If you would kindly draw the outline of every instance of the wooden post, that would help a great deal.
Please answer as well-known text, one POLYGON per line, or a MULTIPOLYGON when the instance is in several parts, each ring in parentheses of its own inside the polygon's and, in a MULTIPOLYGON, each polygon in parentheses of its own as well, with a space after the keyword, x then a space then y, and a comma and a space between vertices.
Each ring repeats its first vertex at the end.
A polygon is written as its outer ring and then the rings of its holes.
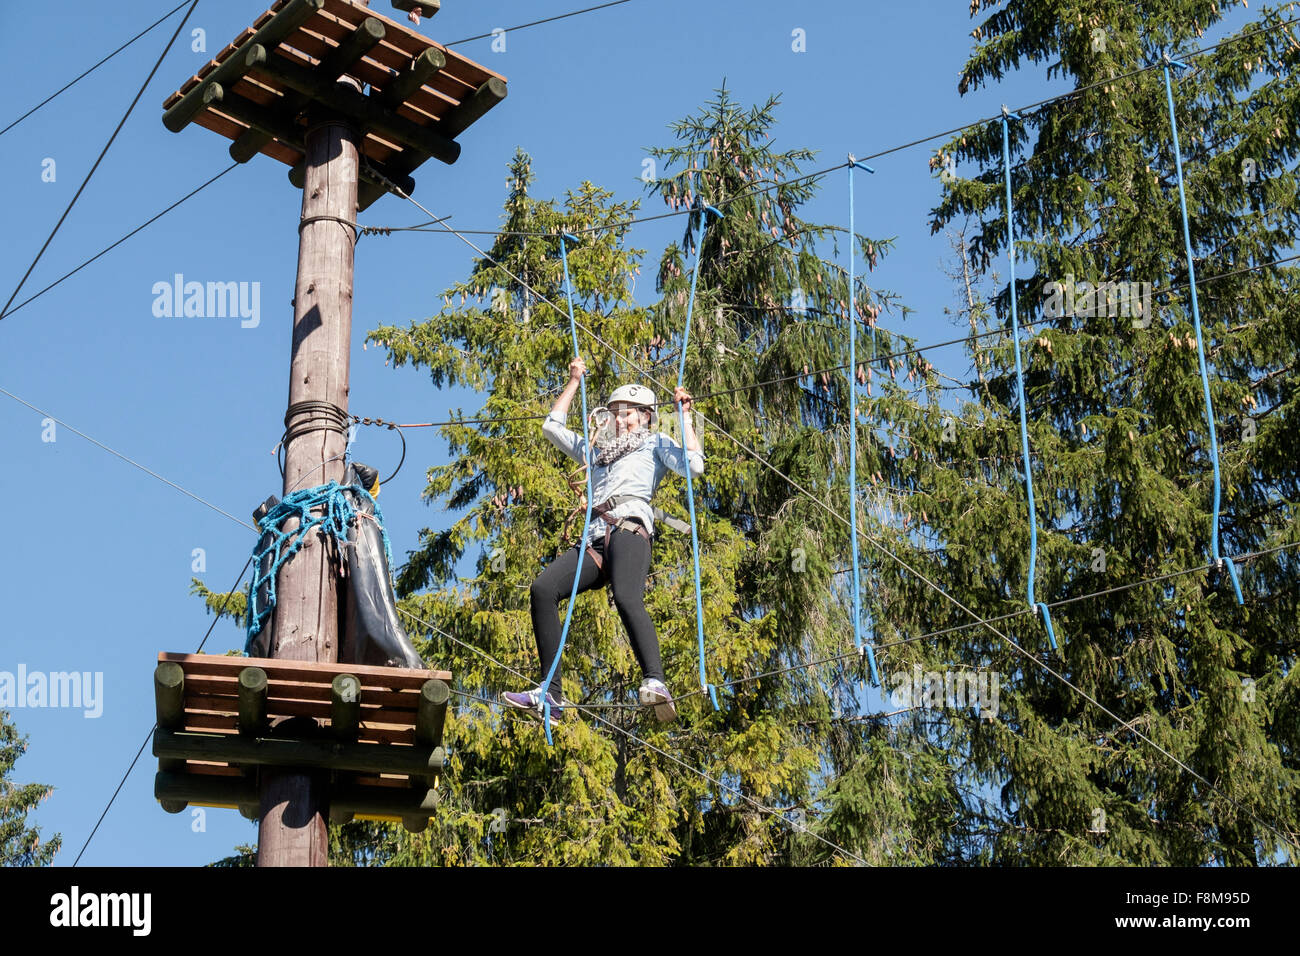
MULTIPOLYGON (((355 221, 359 163, 357 131, 332 114, 315 111, 305 141, 307 162, 303 193, 290 374, 288 428, 292 437, 287 441, 283 494, 342 478, 346 422, 293 435, 298 428, 322 422, 320 413, 302 409, 305 402, 327 402, 345 411, 348 407, 354 252, 354 230, 335 220, 355 221)), ((315 531, 279 573, 270 657, 318 662, 337 662, 339 609, 333 545, 315 531)), ((304 772, 268 770, 261 778, 258 866, 328 866, 327 796, 320 777, 304 772)), ((345 76, 337 87, 360 95, 359 83, 345 76)))

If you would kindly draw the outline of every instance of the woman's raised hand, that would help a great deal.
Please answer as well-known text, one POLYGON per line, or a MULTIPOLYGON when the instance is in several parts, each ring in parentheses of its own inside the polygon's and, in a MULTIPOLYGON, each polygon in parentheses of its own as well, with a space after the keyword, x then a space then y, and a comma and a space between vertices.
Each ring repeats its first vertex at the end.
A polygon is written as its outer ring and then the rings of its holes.
POLYGON ((689 393, 683 387, 679 386, 675 389, 674 396, 674 403, 681 403, 681 407, 685 412, 690 412, 692 408, 692 399, 689 393))

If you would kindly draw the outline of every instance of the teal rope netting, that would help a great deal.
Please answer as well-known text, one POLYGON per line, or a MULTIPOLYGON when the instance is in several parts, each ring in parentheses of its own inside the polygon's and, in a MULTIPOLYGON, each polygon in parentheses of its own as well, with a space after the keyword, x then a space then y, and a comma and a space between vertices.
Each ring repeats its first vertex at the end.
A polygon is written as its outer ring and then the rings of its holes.
POLYGON ((332 534, 341 549, 347 542, 349 527, 358 520, 358 513, 345 493, 352 492, 369 500, 374 508, 374 517, 380 528, 388 566, 392 567, 391 547, 378 504, 366 489, 358 484, 343 486, 332 480, 326 484, 291 492, 259 521, 259 542, 253 552, 254 573, 248 591, 248 622, 245 654, 250 653, 253 642, 276 604, 276 580, 281 567, 296 554, 306 540, 307 533, 319 526, 326 532, 332 534), (265 607, 257 607, 256 598, 263 583, 268 584, 268 598, 265 607), (282 531, 281 526, 290 518, 298 518, 299 526, 291 531, 282 531), (275 556, 271 565, 264 574, 261 561, 268 552, 275 556), (272 536, 264 545, 263 540, 266 535, 272 536))

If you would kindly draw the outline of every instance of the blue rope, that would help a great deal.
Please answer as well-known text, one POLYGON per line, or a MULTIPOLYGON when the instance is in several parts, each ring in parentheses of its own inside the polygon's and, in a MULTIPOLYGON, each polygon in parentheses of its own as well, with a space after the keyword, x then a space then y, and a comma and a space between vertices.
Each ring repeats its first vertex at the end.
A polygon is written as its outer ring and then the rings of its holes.
MULTIPOLYGON (((550 704, 547 696, 550 683, 559 665, 571 623, 580 576, 585 559, 585 541, 590 526, 593 504, 593 488, 591 442, 587 424, 587 398, 584 375, 580 381, 582 417, 586 446, 587 505, 582 535, 578 544, 578 560, 562 631, 561 640, 552 663, 541 685, 541 697, 545 734, 548 745, 552 744, 550 720, 550 704)), ((571 334, 575 359, 579 354, 571 284, 567 260, 566 241, 578 243, 578 239, 570 233, 561 233, 560 239, 571 334)))
POLYGON ((1049 609, 1046 604, 1035 600, 1035 573, 1037 553, 1036 513, 1026 419, 1026 404, 1019 344, 1018 312, 1015 269, 1015 245, 1009 148, 1009 111, 1003 106, 1002 114, 1003 150, 1006 198, 1007 237, 1010 269, 1010 295, 1014 342, 1020 429, 1030 524, 1030 549, 1027 585, 1028 604, 1039 610, 1045 623, 1051 648, 1056 651, 1057 645, 1049 609))
POLYGON ((860 584, 857 515, 856 459, 856 347, 855 272, 856 242, 853 177, 854 167, 859 167, 874 175, 874 169, 857 161, 849 153, 848 180, 849 189, 850 247, 849 292, 850 298, 848 321, 850 332, 850 360, 848 372, 849 397, 850 469, 851 534, 853 575, 853 607, 854 639, 859 655, 864 655, 869 665, 873 687, 880 685, 874 652, 870 642, 864 644, 861 633, 860 584))
POLYGON ((1232 560, 1225 560, 1219 549, 1219 531, 1221 488, 1220 481, 1220 467, 1215 424, 1215 418, 1210 391, 1200 318, 1193 256, 1181 161, 1181 154, 1172 91, 1170 63, 1185 69, 1185 65, 1165 57, 1164 73, 1173 142, 1190 286, 1193 317, 1195 329, 1199 364, 1208 423, 1213 467, 1213 513, 1211 529, 1211 552, 1215 565, 1222 567, 1226 565, 1238 604, 1244 603, 1236 568, 1232 560))
MULTIPOLYGON (((707 682, 705 658, 699 547, 691 471, 685 445, 686 436, 685 411, 678 402, 679 424, 682 440, 683 455, 686 462, 685 472, 692 539, 698 647, 699 653, 699 679, 701 688, 707 691, 716 712, 719 708, 715 686, 707 682)), ((687 317, 679 363, 678 388, 683 387, 685 366, 700 262, 710 213, 721 220, 722 214, 717 209, 704 203, 697 193, 696 211, 701 213, 700 220, 701 231, 692 278, 687 317)))
POLYGON ((359 484, 344 487, 331 480, 328 484, 291 492, 258 522, 259 542, 253 552, 253 574, 248 593, 248 619, 245 654, 251 654, 252 643, 276 604, 276 582, 279 571, 300 549, 306 540, 307 532, 319 525, 334 536, 341 548, 346 545, 349 527, 357 518, 357 512, 344 492, 352 491, 370 500, 375 509, 375 517, 380 526, 386 556, 390 569, 393 565, 390 544, 378 504, 366 489, 359 484), (256 603, 256 597, 263 583, 269 584, 267 605, 259 608, 256 603), (268 551, 275 555, 272 565, 264 575, 261 569, 262 559, 268 551), (290 518, 298 518, 299 526, 291 531, 282 531, 281 526, 290 518), (265 548, 261 547, 261 537, 271 533, 272 539, 265 548), (324 514, 313 514, 313 509, 324 508, 324 514), (285 549, 285 542, 292 537, 293 541, 285 549))

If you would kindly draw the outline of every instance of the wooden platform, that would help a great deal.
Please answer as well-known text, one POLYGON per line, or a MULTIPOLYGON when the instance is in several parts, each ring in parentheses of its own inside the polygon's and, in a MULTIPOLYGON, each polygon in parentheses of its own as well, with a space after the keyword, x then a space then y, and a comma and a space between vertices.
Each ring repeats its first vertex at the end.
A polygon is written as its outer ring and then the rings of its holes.
POLYGON ((445 761, 442 733, 449 694, 450 672, 338 664, 320 664, 256 658, 160 653, 154 681, 158 725, 152 751, 160 759, 154 794, 168 812, 181 812, 188 804, 236 808, 253 820, 259 815, 258 774, 262 767, 299 768, 329 775, 331 819, 341 823, 353 818, 402 822, 409 830, 422 830, 438 804, 438 783, 445 761))
MULTIPOLYGON (((455 138, 506 96, 505 78, 354 0, 279 0, 164 102, 164 124, 176 133, 192 122, 232 139, 230 154, 237 162, 246 162, 260 152, 292 167, 291 179, 300 186, 306 128, 304 111, 314 103, 351 119, 365 133, 360 151, 377 171, 409 192, 415 187, 409 175, 431 156, 452 164, 461 150, 455 138), (345 73, 368 86, 364 94, 336 82, 345 73)), ((384 193, 383 189, 363 173, 357 208, 363 209, 384 193)))

